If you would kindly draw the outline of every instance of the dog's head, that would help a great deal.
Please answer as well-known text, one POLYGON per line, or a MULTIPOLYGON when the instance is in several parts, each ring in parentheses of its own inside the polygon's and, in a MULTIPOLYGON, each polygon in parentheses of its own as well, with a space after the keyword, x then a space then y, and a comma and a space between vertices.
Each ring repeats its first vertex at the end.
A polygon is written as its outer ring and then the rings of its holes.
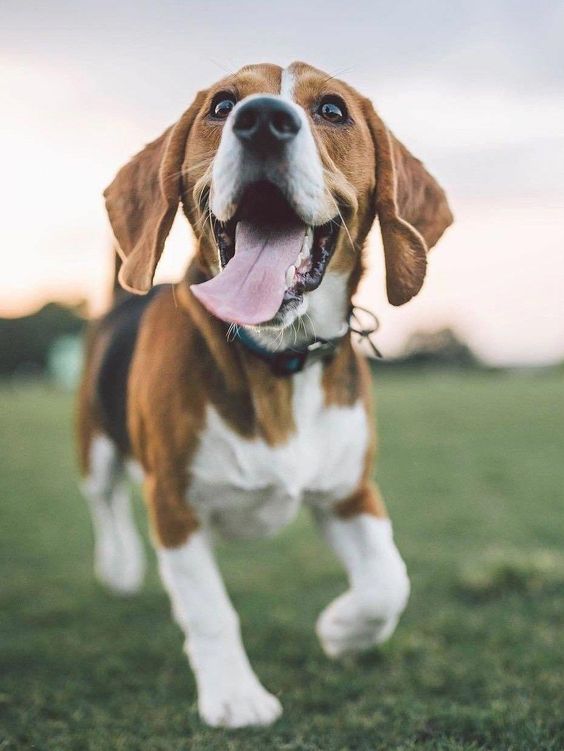
POLYGON ((390 133, 369 102, 350 86, 308 65, 295 62, 287 68, 264 64, 246 67, 199 94, 177 123, 125 165, 105 192, 108 213, 123 261, 119 279, 125 288, 136 293, 147 293, 180 201, 198 239, 198 259, 210 280, 191 288, 208 311, 229 323, 285 327, 306 312, 313 292, 330 276, 342 279, 349 298, 362 272, 361 249, 376 215, 379 219, 385 255, 388 298, 393 305, 402 305, 419 292, 425 276, 427 250, 435 244, 453 219, 443 190, 415 157, 390 133))

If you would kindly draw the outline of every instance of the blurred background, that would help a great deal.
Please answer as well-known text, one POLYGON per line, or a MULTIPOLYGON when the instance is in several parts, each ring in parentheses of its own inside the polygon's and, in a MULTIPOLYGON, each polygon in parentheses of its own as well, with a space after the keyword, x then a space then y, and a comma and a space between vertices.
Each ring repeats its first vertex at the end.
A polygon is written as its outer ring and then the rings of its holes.
MULTIPOLYGON (((0 255, 0 516, 0 748, 99 751, 233 749, 453 751, 563 749, 564 518, 562 514, 564 416, 564 5, 560 0, 298 1, 100 0, 0 0, 0 255), (356 301, 376 312, 382 324, 375 341, 386 358, 373 364, 379 439, 378 477, 412 581, 411 602, 392 641, 359 662, 328 663, 312 630, 317 613, 346 586, 342 568, 321 543, 306 513, 274 540, 219 547, 220 562, 240 616, 251 659, 265 684, 280 696, 287 712, 273 730, 227 734, 202 728, 197 718, 194 686, 181 651, 181 639, 152 562, 145 588, 138 598, 119 602, 97 586, 93 576, 90 519, 79 492, 72 433, 73 393, 80 371, 83 333, 87 319, 106 310, 112 270, 111 237, 100 194, 122 164, 179 117, 199 89, 250 62, 288 63, 302 59, 344 79, 372 98, 386 123, 445 187, 457 221, 432 252, 424 291, 406 306, 393 308, 386 302, 382 256, 377 229, 369 242, 370 268, 356 301)), ((191 233, 180 217, 165 249, 157 280, 179 278, 191 253, 191 233)), ((135 508, 150 551, 142 505, 135 508)))
MULTIPOLYGON (((179 117, 198 89, 249 62, 270 61, 284 65, 301 58, 348 81, 372 98, 387 123, 446 188, 457 221, 432 253, 425 290, 411 304, 396 310, 386 303, 381 249, 377 230, 370 243, 370 270, 358 298, 381 317, 380 348, 390 358, 401 354, 414 335, 448 328, 489 365, 526 366, 552 364, 564 358, 564 48, 564 7, 562 2, 505 0, 465 2, 396 3, 315 1, 274 4, 253 2, 96 2, 52 0, 45 3, 3 1, 1 8, 0 86, 3 92, 0 149, 3 218, 0 227, 3 273, 0 279, 0 316, 12 318, 32 314, 49 301, 71 306, 81 316, 100 313, 107 305, 110 268, 110 234, 101 198, 102 190, 127 159, 179 117)), ((179 216, 158 271, 158 280, 179 278, 191 253, 191 235, 179 216)), ((18 325, 3 323, 0 331, 5 373, 24 361, 12 351, 35 325, 47 329, 55 311, 18 325)))

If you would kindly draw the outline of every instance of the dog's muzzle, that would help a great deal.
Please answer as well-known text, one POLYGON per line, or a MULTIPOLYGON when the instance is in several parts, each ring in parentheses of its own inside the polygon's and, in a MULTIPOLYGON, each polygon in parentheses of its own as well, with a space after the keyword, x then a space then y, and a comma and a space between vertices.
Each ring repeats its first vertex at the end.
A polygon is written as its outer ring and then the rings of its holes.
POLYGON ((209 213, 220 260, 220 273, 204 283, 192 286, 193 293, 212 314, 224 321, 245 326, 272 325, 283 309, 299 308, 306 292, 312 291, 320 284, 336 243, 339 229, 337 203, 327 197, 319 153, 305 113, 298 105, 279 96, 260 94, 239 102, 225 124, 219 148, 214 160, 210 194, 209 213))

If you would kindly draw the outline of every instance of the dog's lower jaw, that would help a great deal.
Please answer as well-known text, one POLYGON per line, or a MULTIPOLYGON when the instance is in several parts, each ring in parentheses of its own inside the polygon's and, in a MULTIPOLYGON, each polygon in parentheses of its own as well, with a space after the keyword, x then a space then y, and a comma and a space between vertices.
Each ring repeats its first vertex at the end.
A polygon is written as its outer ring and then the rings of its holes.
POLYGON ((347 310, 350 303, 347 290, 347 277, 328 269, 322 283, 317 289, 306 294, 297 306, 281 313, 277 325, 248 328, 249 333, 262 345, 274 351, 306 344, 316 338, 333 339, 344 335, 347 330, 347 310))

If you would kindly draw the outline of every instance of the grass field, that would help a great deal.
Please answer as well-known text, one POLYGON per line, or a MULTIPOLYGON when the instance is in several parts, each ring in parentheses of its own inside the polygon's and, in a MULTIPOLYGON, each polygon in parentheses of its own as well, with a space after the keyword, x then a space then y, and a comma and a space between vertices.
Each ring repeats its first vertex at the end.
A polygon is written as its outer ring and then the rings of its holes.
MULTIPOLYGON (((386 646, 359 659, 333 664, 324 657, 312 631, 317 613, 344 588, 344 576, 305 515, 276 539, 221 548, 221 565, 241 619, 248 651, 261 680, 282 700, 286 714, 272 729, 228 732, 203 728, 196 715, 194 683, 181 650, 181 634, 171 620, 167 600, 157 580, 153 561, 144 593, 130 600, 117 600, 98 587, 91 574, 91 534, 86 509, 77 491, 71 432, 71 398, 38 386, 0 389, 1 581, 0 749, 37 749, 53 751, 178 751, 186 749, 308 751, 501 749, 508 751, 564 748, 563 509, 564 483, 564 375, 514 376, 498 374, 380 376, 376 384, 381 442, 378 474, 412 580, 412 600, 394 637, 386 646)), ((145 527, 141 502, 138 515, 145 527)))

